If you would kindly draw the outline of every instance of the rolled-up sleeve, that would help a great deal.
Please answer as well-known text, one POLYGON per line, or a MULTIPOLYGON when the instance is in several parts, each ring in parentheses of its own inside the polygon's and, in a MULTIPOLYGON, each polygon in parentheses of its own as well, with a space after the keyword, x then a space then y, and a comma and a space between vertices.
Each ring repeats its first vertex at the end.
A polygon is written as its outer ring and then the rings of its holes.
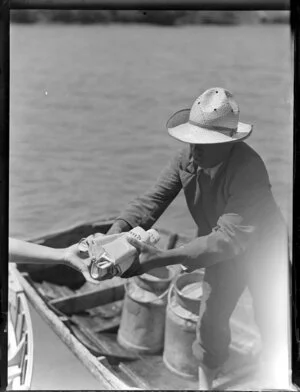
POLYGON ((131 227, 140 226, 146 229, 150 228, 166 209, 178 194, 182 187, 179 175, 179 167, 182 151, 178 151, 162 172, 154 185, 144 194, 133 200, 117 219, 121 219, 127 222, 131 227))
POLYGON ((255 159, 235 172, 231 177, 228 185, 229 195, 223 214, 219 217, 217 224, 209 235, 197 238, 185 246, 185 253, 187 265, 202 267, 207 267, 212 264, 234 258, 242 254, 254 245, 253 241, 261 235, 263 226, 265 226, 267 221, 276 211, 274 210, 275 204, 270 187, 269 178, 263 162, 259 159, 255 159))

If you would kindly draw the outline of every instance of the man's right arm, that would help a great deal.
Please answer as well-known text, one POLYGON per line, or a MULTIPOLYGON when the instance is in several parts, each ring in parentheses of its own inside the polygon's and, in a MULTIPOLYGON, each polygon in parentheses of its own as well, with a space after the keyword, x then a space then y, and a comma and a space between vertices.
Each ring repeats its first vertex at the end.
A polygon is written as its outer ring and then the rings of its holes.
POLYGON ((108 230, 107 235, 118 234, 118 233, 127 232, 131 230, 132 228, 132 226, 127 222, 122 219, 118 218, 114 221, 114 222, 110 229, 108 230))
POLYGON ((181 181, 179 175, 179 165, 181 158, 182 151, 178 152, 162 172, 154 185, 144 194, 138 197, 132 201, 116 220, 108 232, 108 234, 118 233, 128 231, 137 226, 141 226, 146 230, 150 228, 157 220, 179 193, 182 187, 181 181))

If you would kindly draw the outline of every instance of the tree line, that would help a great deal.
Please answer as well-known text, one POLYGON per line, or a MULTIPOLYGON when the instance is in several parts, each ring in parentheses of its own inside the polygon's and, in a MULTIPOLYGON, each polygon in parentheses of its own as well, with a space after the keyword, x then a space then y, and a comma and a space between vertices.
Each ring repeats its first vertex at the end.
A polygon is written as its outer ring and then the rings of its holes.
POLYGON ((220 11, 192 11, 184 10, 180 11, 164 10, 137 11, 131 10, 11 10, 10 18, 12 23, 41 23, 92 24, 99 23, 103 24, 116 23, 130 23, 151 24, 171 26, 175 25, 196 24, 212 24, 235 25, 249 23, 249 24, 258 23, 289 23, 289 12, 285 11, 232 11, 228 10, 220 11))

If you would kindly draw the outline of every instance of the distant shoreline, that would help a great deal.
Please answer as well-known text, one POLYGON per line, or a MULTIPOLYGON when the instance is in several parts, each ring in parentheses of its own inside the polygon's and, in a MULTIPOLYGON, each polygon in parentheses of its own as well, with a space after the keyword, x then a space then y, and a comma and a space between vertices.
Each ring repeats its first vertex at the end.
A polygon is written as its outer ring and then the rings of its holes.
POLYGON ((230 25, 253 24, 288 24, 290 21, 290 15, 289 11, 194 11, 152 11, 94 10, 12 10, 10 16, 11 23, 28 24, 42 23, 45 24, 51 23, 74 24, 109 24, 114 23, 129 24, 133 23, 172 26, 193 25, 197 25, 201 24, 206 25, 230 25))

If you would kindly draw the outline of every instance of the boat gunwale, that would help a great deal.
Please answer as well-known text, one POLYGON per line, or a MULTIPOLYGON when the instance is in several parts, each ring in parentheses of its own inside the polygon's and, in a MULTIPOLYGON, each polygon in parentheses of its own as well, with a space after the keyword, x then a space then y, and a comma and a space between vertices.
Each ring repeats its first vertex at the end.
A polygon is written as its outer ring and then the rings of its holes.
POLYGON ((113 223, 116 219, 116 217, 105 217, 101 218, 101 217, 94 221, 83 222, 83 221, 75 223, 57 231, 50 231, 46 233, 45 233, 41 236, 29 238, 26 239, 27 241, 39 244, 44 242, 55 237, 58 237, 77 230, 82 227, 94 227, 101 226, 112 225, 113 223))
MULTIPOLYGON (((47 241, 60 236, 68 234, 85 227, 87 228, 111 226, 117 218, 116 216, 112 216, 108 217, 100 217, 96 220, 85 222, 81 221, 66 227, 57 231, 51 231, 40 236, 36 237, 28 238, 27 241, 39 244, 42 244, 47 241)), ((188 236, 180 234, 180 235, 170 230, 163 228, 158 228, 159 232, 168 236, 175 235, 178 237, 176 243, 179 239, 185 242, 191 240, 191 236, 188 236)), ((155 226, 152 227, 157 229, 155 226)))

